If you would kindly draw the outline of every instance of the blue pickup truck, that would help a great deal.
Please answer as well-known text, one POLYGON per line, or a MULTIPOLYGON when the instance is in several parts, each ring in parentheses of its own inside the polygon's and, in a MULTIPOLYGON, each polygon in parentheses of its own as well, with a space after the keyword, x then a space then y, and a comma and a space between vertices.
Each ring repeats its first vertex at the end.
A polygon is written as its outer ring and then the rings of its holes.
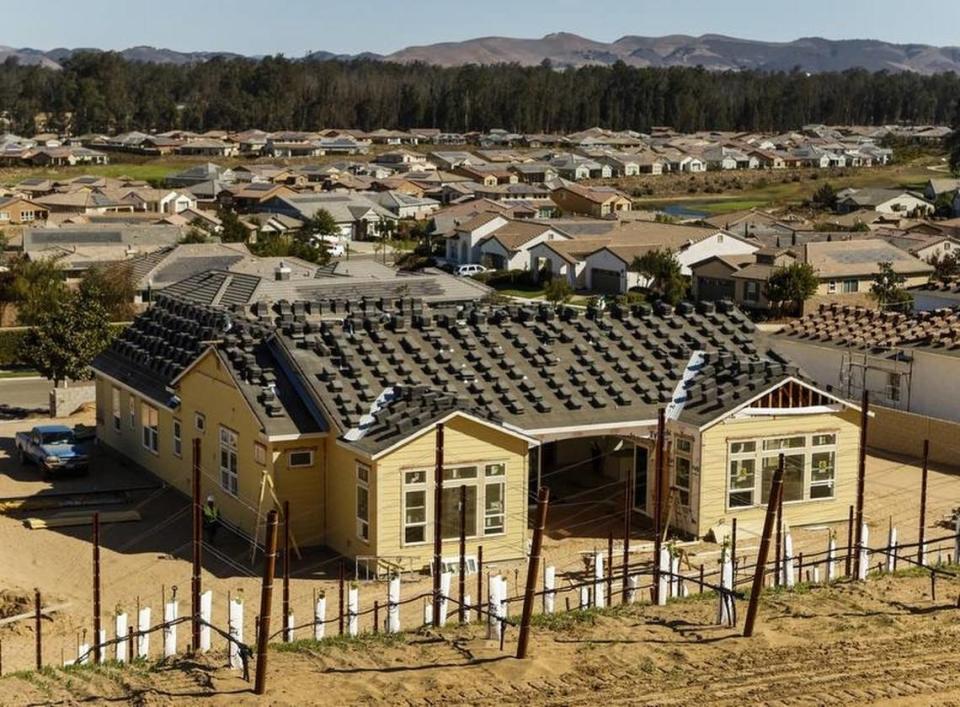
POLYGON ((28 432, 17 432, 15 442, 21 463, 33 462, 48 475, 63 473, 86 473, 89 468, 89 459, 87 445, 78 440, 74 430, 64 425, 37 425, 28 432))

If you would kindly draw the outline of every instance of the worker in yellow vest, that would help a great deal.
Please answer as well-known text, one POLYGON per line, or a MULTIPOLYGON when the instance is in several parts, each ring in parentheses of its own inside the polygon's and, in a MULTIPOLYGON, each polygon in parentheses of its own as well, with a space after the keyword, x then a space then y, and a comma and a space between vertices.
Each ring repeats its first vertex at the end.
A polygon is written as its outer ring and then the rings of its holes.
POLYGON ((219 511, 215 504, 214 497, 211 495, 207 497, 205 506, 203 508, 203 524, 204 530, 209 542, 213 544, 219 524, 219 511))

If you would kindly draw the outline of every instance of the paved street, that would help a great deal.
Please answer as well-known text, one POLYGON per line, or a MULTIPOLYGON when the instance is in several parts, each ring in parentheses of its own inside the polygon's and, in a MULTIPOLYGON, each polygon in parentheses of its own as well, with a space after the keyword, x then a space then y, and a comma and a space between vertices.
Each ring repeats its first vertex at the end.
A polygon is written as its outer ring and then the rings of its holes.
POLYGON ((0 379, 0 420, 22 418, 31 413, 44 412, 49 409, 49 392, 51 388, 51 382, 45 379, 0 379))

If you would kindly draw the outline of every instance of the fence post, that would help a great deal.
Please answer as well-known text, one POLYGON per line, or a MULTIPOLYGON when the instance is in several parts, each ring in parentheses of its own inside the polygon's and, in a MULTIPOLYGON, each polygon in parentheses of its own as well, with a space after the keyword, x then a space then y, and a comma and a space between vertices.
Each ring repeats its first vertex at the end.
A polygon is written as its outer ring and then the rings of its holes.
POLYGON ((923 445, 922 470, 920 498, 920 506, 918 536, 918 555, 917 559, 920 565, 926 565, 925 531, 926 521, 927 496, 929 465, 929 440, 925 439, 923 445))
POLYGON ((856 496, 855 528, 857 533, 855 543, 858 551, 856 556, 854 572, 858 578, 866 574, 865 569, 860 566, 863 555, 861 548, 864 543, 862 532, 865 526, 863 518, 864 514, 864 495, 867 435, 869 415, 869 391, 864 389, 862 396, 860 425, 860 444, 858 462, 858 470, 856 496))
POLYGON ((164 623, 163 634, 164 640, 164 658, 176 656, 176 641, 177 629, 175 622, 178 617, 178 601, 173 597, 164 607, 164 623))
POLYGON ((526 656, 529 638, 530 623, 533 607, 538 572, 542 549, 542 538, 546 522, 546 518, 549 501, 549 487, 541 486, 538 492, 538 500, 537 519, 532 540, 531 553, 529 558, 526 585, 516 657, 523 660, 526 656))
POLYGON ((482 608, 483 600, 483 546, 479 545, 477 552, 477 601, 476 605, 477 609, 477 620, 482 622, 483 616, 483 612, 482 608))
POLYGON ((353 637, 357 636, 359 632, 358 628, 359 620, 359 589, 356 585, 351 585, 347 594, 347 625, 348 635, 353 637))
POLYGON ((659 408, 655 452, 655 469, 653 495, 654 499, 654 559, 653 590, 656 603, 661 604, 659 593, 662 587, 659 576, 661 566, 659 559, 661 555, 663 530, 663 502, 664 492, 665 452, 665 408, 659 408))
POLYGON ((339 599, 338 608, 338 631, 341 636, 344 634, 344 619, 345 597, 345 585, 344 562, 341 558, 339 565, 338 592, 339 599))
POLYGON ((229 667, 237 669, 243 667, 238 644, 233 641, 239 642, 243 642, 244 628, 244 607, 242 597, 238 592, 238 596, 232 598, 228 597, 228 634, 234 640, 229 642, 228 647, 229 667))
POLYGON ((784 559, 783 563, 784 585, 789 588, 793 588, 795 584, 795 571, 793 549, 792 535, 789 530, 785 533, 784 540, 784 559))
POLYGON ((273 588, 277 551, 277 533, 278 515, 276 509, 269 511, 267 520, 265 558, 261 592, 261 599, 259 617, 259 627, 257 639, 257 658, 254 693, 262 696, 266 691, 267 648, 269 639, 273 588))
POLYGON ((854 506, 850 504, 848 513, 847 544, 845 558, 845 565, 844 576, 851 577, 854 532, 853 528, 854 518, 854 506))
POLYGON ((395 575, 390 578, 388 585, 387 626, 387 633, 400 633, 400 580, 399 576, 395 575))
POLYGON ((39 671, 42 669, 42 615, 41 594, 38 588, 35 588, 34 601, 35 607, 35 658, 36 670, 39 671))
POLYGON ((764 524, 757 556, 755 574, 746 616, 743 636, 752 637, 759 604, 760 595, 763 587, 766 565, 773 526, 775 519, 775 511, 781 500, 784 469, 784 456, 781 452, 778 461, 778 465, 773 477, 764 524))
POLYGON ((465 583, 466 585, 466 496, 467 486, 462 484, 460 488, 459 531, 459 567, 458 590, 459 599, 458 614, 458 622, 464 625, 467 611, 465 598, 466 592, 465 583))
POLYGON ((869 539, 869 531, 866 523, 862 523, 859 535, 857 567, 858 572, 857 577, 860 581, 866 580, 869 567, 869 550, 868 545, 869 539))
POLYGON ((954 524, 955 528, 954 547, 953 560, 955 564, 960 565, 960 513, 958 513, 955 518, 954 524))
POLYGON ((444 423, 438 423, 436 429, 436 452, 434 482, 434 498, 433 587, 432 624, 434 628, 440 627, 441 603, 442 531, 443 481, 444 449, 444 423))
POLYGON ((326 597, 322 590, 317 597, 314 608, 314 640, 318 641, 323 640, 325 632, 326 597))
POLYGON ((661 606, 666 605, 668 600, 670 584, 669 569, 671 565, 670 551, 667 548, 661 547, 655 565, 657 569, 655 574, 656 580, 656 592, 657 604, 661 606))
POLYGON ((93 645, 94 661, 98 664, 102 662, 101 620, 101 584, 100 571, 101 567, 100 558, 100 512, 93 512, 93 519, 93 607, 93 645))
MULTIPOLYGON (((201 457, 201 439, 197 437, 193 439, 192 450, 192 566, 191 589, 191 614, 192 618, 191 647, 192 651, 196 653, 202 650, 202 635, 203 627, 201 623, 203 608, 201 594, 202 588, 202 520, 201 479, 200 461, 201 457)), ((207 650, 209 650, 209 627, 207 631, 207 650)), ((211 617, 204 619, 209 622, 211 617)))
POLYGON ((553 614, 555 610, 555 566, 546 566, 544 569, 544 576, 543 583, 544 587, 543 602, 543 613, 548 614, 553 614))
POLYGON ((115 617, 115 636, 117 640, 115 644, 115 658, 118 663, 123 663, 127 662, 127 642, 121 639, 127 635, 128 618, 126 613, 118 613, 115 617))
POLYGON ((137 630, 138 634, 137 657, 145 659, 149 656, 149 646, 150 636, 149 631, 151 619, 151 611, 150 607, 142 607, 138 612, 138 617, 137 630))
POLYGON ((292 640, 291 635, 289 617, 291 613, 290 604, 290 567, 291 563, 290 552, 290 503, 286 499, 283 504, 283 563, 282 586, 282 640, 287 643, 292 640))
POLYGON ((622 583, 622 593, 621 602, 625 604, 629 603, 629 566, 630 542, 632 531, 633 477, 636 473, 637 455, 637 448, 636 439, 633 439, 631 471, 626 475, 624 491, 625 498, 624 505, 624 529, 622 583))
POLYGON ((604 589, 604 562, 602 552, 596 551, 594 554, 594 598, 593 605, 597 608, 604 608, 605 604, 604 589))
POLYGON ((897 552, 898 539, 897 528, 891 525, 888 532, 888 552, 886 560, 886 571, 892 574, 895 570, 895 560, 897 552))

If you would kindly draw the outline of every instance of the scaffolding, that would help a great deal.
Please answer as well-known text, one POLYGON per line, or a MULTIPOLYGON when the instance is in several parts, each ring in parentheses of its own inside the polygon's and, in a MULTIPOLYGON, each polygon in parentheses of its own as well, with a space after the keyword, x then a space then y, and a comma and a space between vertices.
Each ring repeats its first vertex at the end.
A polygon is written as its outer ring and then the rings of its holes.
POLYGON ((869 392, 873 401, 883 406, 905 411, 910 411, 911 382, 914 356, 900 347, 876 347, 870 351, 851 349, 844 350, 841 361, 839 380, 844 397, 853 400, 859 400, 864 390, 869 392))

